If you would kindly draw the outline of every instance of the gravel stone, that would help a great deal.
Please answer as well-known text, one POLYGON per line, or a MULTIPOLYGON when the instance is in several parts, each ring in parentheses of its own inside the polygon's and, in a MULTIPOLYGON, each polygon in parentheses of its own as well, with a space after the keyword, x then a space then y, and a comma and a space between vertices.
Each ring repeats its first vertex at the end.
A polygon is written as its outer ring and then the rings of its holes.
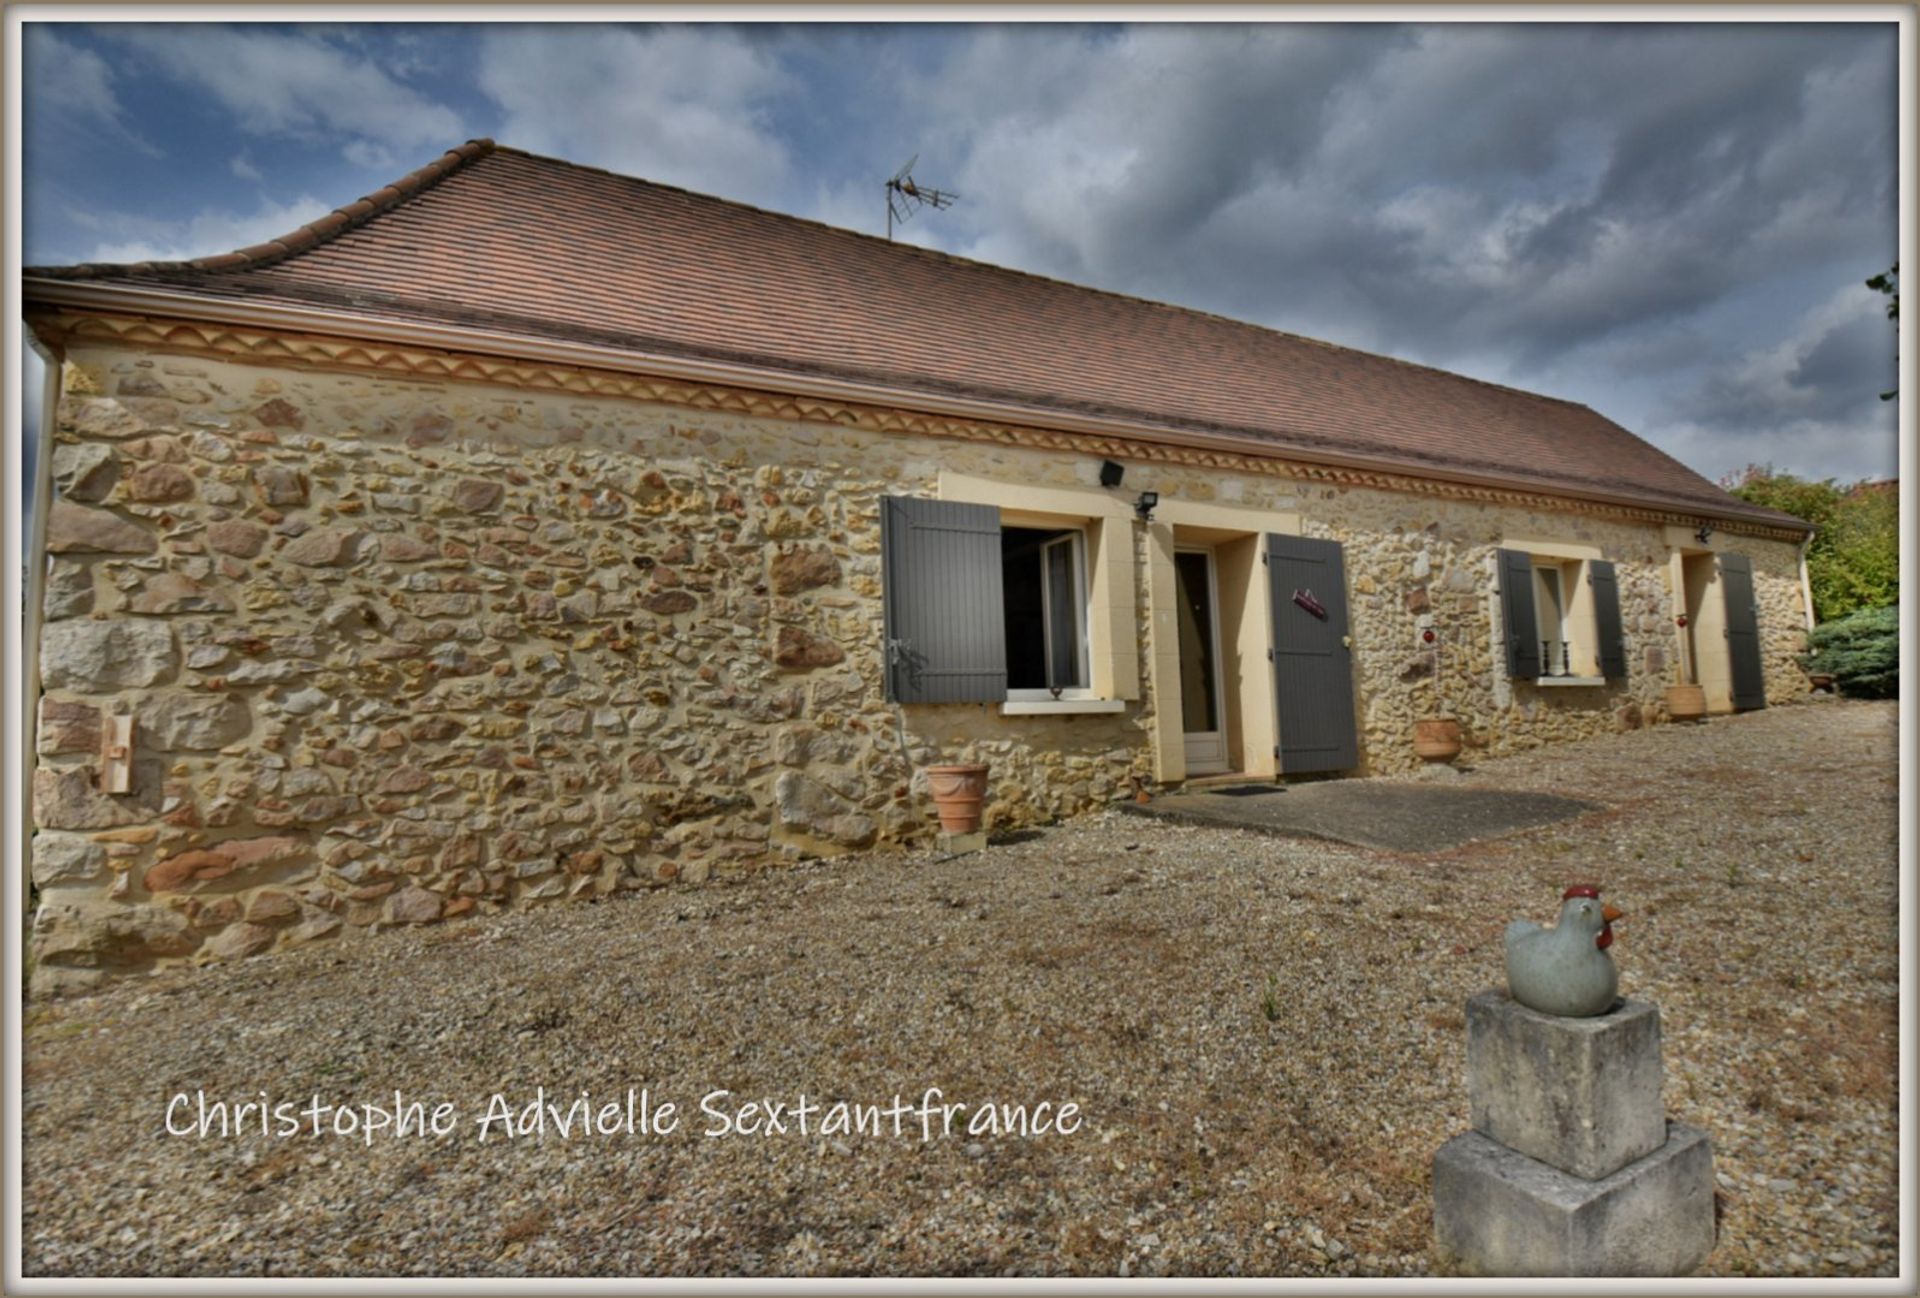
MULTIPOLYGON (((24 1268, 27 1275, 624 1276, 771 1275, 1433 1275, 1429 1167, 1435 1148, 1468 1125, 1463 1002, 1501 979, 1501 930, 1511 917, 1548 913, 1569 881, 1597 881, 1626 913, 1613 948, 1625 991, 1661 1007, 1669 1116, 1711 1134, 1723 1223, 1708 1275, 1897 1275, 1897 707, 1834 701, 1651 729, 1479 763, 1460 783, 1562 792, 1605 805, 1579 819, 1422 855, 1097 814, 958 857, 878 852, 582 904, 379 930, 348 951, 330 939, 271 957, 175 969, 26 1009, 24 1043, 24 1268), (701 1137, 700 1096, 886 1102, 932 1085, 957 1102, 1078 1102, 1081 1130, 1042 1138, 701 1137), (458 1105, 462 1129, 446 1139, 160 1138, 166 1102, 201 1085, 215 1098, 366 1101, 392 1093, 458 1105), (675 1135, 476 1140, 472 1127, 491 1096, 620 1099, 629 1086, 684 1106, 675 1135)), ((308 910, 316 937, 340 919, 308 910)))

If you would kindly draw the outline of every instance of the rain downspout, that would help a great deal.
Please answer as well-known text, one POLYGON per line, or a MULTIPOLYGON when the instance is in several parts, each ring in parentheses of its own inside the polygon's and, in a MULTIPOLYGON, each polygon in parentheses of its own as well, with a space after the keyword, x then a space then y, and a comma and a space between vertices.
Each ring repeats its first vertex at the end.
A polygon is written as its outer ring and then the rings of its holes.
POLYGON ((37 750, 37 721, 41 688, 39 665, 47 567, 46 540, 52 492, 52 451, 61 387, 62 357, 36 339, 29 328, 25 335, 45 364, 39 425, 33 432, 36 449, 31 521, 25 549, 26 583, 22 651, 22 804, 20 853, 22 913, 30 922, 32 893, 31 876, 32 792, 37 750))
POLYGON ((1799 576, 1803 599, 1803 605, 1806 628, 1809 632, 1815 627, 1816 621, 1813 599, 1811 592, 1808 562, 1808 555, 1812 541, 1817 537, 1817 532, 1810 531, 1803 540, 1799 548, 1799 576))

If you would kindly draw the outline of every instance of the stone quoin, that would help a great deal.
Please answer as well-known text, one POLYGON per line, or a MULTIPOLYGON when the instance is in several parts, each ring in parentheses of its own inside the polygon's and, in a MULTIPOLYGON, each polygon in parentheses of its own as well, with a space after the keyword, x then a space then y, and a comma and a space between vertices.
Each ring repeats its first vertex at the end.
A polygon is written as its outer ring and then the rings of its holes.
POLYGON ((1192 313, 1057 284, 475 142, 369 199, 271 245, 179 266, 27 270, 27 322, 57 367, 38 655, 33 951, 36 990, 81 989, 127 969, 222 958, 570 898, 699 881, 816 854, 934 841, 927 765, 985 763, 989 831, 1069 817, 1218 770, 1266 780, 1314 768, 1376 773, 1414 770, 1413 722, 1442 709, 1459 720, 1469 752, 1504 752, 1663 721, 1666 688, 1698 674, 1717 712, 1799 697, 1804 524, 1733 499, 1583 407, 1192 313), (608 193, 660 219, 630 249, 633 280, 601 285, 603 326, 486 299, 434 317, 456 295, 499 292, 482 267, 443 287, 382 221, 400 209, 428 223, 417 237, 468 246, 461 213, 547 191, 552 205, 489 255, 577 276, 568 223, 608 193), (806 324, 836 300, 804 275, 813 257, 965 306, 995 285, 1004 312, 981 337, 1026 337, 1031 356, 914 351, 879 298, 839 323, 888 353, 864 371, 806 324), (652 260, 693 254, 678 213, 692 205, 739 257, 693 265, 740 339, 765 325, 745 293, 784 321, 724 365, 704 335, 641 346, 632 303, 656 299, 681 329, 705 328, 652 260), (1295 716, 1286 615, 1334 638, 1351 714, 1295 716), (100 792, 99 716, 134 717, 131 792, 100 792), (346 309, 346 240, 372 261, 393 311, 346 309), (1022 388, 994 377, 1022 364, 1113 392, 1022 388), (1282 545, 1321 574, 1273 592, 1268 557, 1282 545), (1027 300, 1088 323, 1050 339, 1021 313, 1027 300), (1304 736, 1327 722, 1351 758, 1307 753, 1304 736), (971 522, 939 549, 936 506, 971 522), (1556 463, 1524 459, 1529 437, 1561 445, 1556 463), (1675 619, 1705 603, 1709 634, 1691 636, 1675 619), (1162 388, 1172 404, 1137 417, 1124 412, 1162 388), (991 590, 1000 601, 963 617, 959 601, 991 590), (1226 365, 1227 341, 1272 363, 1226 365), (1106 460, 1124 466, 1123 486, 1100 485, 1106 460))

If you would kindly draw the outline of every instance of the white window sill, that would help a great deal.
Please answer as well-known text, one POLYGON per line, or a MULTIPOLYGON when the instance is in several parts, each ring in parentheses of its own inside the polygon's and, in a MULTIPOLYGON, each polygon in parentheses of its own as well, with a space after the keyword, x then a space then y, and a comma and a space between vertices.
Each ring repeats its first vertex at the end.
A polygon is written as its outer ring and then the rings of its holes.
POLYGON ((1605 677, 1577 676, 1544 676, 1536 679, 1533 683, 1543 687, 1603 687, 1606 683, 1605 677))
POLYGON ((1125 711, 1125 701, 1112 699, 1010 700, 1002 704, 1001 713, 1009 716, 1024 715, 1109 714, 1125 711))

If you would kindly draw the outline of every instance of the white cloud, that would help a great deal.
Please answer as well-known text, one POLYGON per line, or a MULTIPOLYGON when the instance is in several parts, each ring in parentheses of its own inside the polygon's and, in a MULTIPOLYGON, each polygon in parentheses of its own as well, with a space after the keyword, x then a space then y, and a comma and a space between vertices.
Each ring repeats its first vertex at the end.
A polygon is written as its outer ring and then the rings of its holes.
POLYGON ((351 140, 342 147, 342 155, 354 165, 378 172, 399 172, 411 168, 403 168, 400 159, 394 150, 384 145, 364 140, 351 140))
MULTIPOLYGON (((859 184, 848 183, 832 184, 817 180, 809 200, 798 210, 809 219, 841 228, 881 236, 886 230, 885 195, 879 183, 859 184)), ((926 226, 917 222, 895 232, 896 239, 906 239, 926 226)))
POLYGON ((1862 424, 1836 423, 1827 425, 1757 429, 1738 435, 1685 423, 1662 427, 1649 436, 1660 448, 1713 481, 1721 481, 1751 465, 1767 465, 1809 480, 1835 479, 1841 482, 1888 479, 1898 475, 1898 446, 1895 431, 1862 424))
POLYGON ((98 54, 58 37, 56 26, 45 23, 28 23, 23 28, 23 75, 31 80, 33 91, 27 101, 30 112, 58 125, 104 128, 153 157, 160 153, 127 124, 114 84, 116 74, 98 54))
POLYGON ((183 221, 161 221, 126 213, 92 213, 84 223, 106 234, 84 260, 95 262, 116 263, 183 260, 227 252, 280 237, 332 210, 332 206, 305 194, 284 204, 266 201, 253 213, 207 210, 183 221))
POLYGON ((1856 283, 1894 249, 1894 46, 1887 28, 1687 25, 1276 26, 976 27, 930 68, 898 68, 890 99, 900 110, 892 135, 922 149, 921 179, 959 188, 964 201, 909 235, 990 261, 1218 312, 1589 403, 1711 476, 1764 457, 1822 477, 1892 471, 1892 409, 1875 399, 1891 354, 1890 331, 1856 283))
MULTIPOLYGON (((1823 317, 1814 299, 1883 267, 1853 263, 1893 258, 1895 48, 1885 25, 1525 24, 981 25, 901 36, 871 28, 488 26, 459 43, 369 24, 324 28, 131 27, 121 39, 193 97, 227 110, 237 131, 326 141, 359 167, 395 175, 469 133, 418 77, 459 77, 491 103, 474 111, 503 143, 877 232, 884 227, 879 180, 917 149, 919 180, 961 192, 957 208, 913 220, 902 239, 1407 357, 1588 402, 1710 474, 1767 456, 1820 475, 1876 472, 1890 411, 1852 369, 1891 351, 1884 319, 1823 317)), ((211 252, 277 234, 315 213, 207 214, 172 227, 66 213, 116 254, 211 252)), ((103 62, 63 43, 73 73, 28 107, 59 102, 75 122, 109 122, 140 61, 103 62)), ((230 169, 260 171, 243 151, 230 169)))
POLYGON ((140 52, 158 71, 211 97, 230 113, 235 128, 256 135, 284 135, 339 143, 344 148, 362 142, 417 152, 448 148, 467 137, 457 113, 403 83, 373 60, 311 32, 263 32, 210 25, 137 25, 101 29, 140 52))
POLYGON ((105 124, 119 125, 122 113, 113 86, 113 74, 107 63, 96 54, 60 39, 47 24, 33 23, 25 27, 25 55, 35 82, 37 102, 50 110, 80 115, 105 124))
POLYGON ((1254 27, 976 28, 929 74, 900 73, 901 129, 922 139, 925 178, 954 184, 967 198, 940 222, 948 242, 984 258, 1449 364, 1497 349, 1536 369, 1571 350, 1697 312, 1791 266, 1849 258, 1878 243, 1892 250, 1891 42, 1861 30, 1477 25, 1392 26, 1286 24, 1254 27))
POLYGON ((498 137, 502 143, 657 181, 752 202, 767 203, 778 197, 791 179, 792 163, 770 120, 769 104, 793 85, 774 57, 739 31, 725 28, 491 27, 482 38, 477 83, 504 114, 498 137))
POLYGON ((230 169, 235 176, 241 179, 257 182, 263 179, 262 174, 253 164, 244 150, 230 159, 229 164, 230 169))

